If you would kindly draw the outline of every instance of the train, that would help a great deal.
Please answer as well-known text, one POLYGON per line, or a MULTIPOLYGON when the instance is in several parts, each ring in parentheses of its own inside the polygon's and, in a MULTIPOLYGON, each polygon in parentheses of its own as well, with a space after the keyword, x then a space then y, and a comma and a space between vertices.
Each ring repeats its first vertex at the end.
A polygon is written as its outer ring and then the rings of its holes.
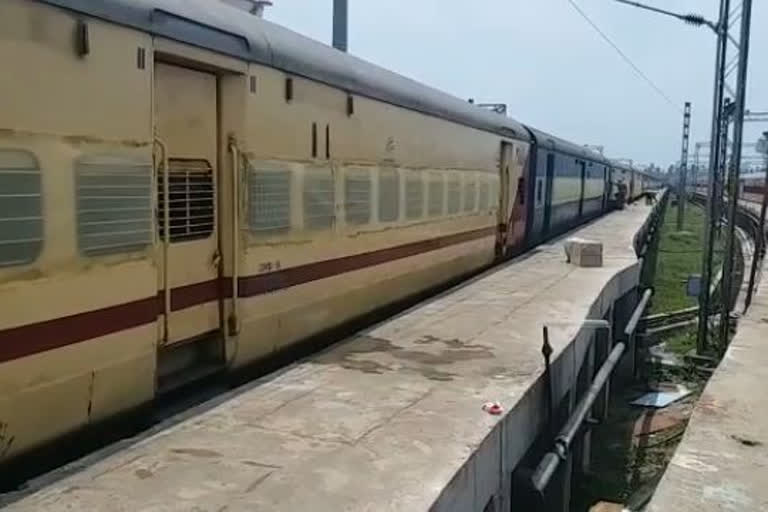
POLYGON ((0 464, 12 461, 66 436, 146 406, 163 393, 212 374, 234 372, 269 359, 331 329, 486 268, 611 210, 623 183, 630 200, 641 196, 648 185, 642 173, 587 149, 376 66, 225 4, 213 6, 211 0, 3 0, 0 4, 0 59, 4 64, 0 100, 0 464))
POLYGON ((740 197, 753 200, 761 200, 765 192, 766 180, 764 174, 758 173, 753 173, 753 174, 740 177, 740 197))

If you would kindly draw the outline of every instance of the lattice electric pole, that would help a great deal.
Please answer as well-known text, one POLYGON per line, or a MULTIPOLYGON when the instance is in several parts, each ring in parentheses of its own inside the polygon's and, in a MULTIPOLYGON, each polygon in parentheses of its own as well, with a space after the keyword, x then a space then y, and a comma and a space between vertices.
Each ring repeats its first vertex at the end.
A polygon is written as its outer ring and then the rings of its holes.
POLYGON ((735 229, 739 190, 739 178, 741 162, 745 108, 746 86, 748 63, 752 0, 744 0, 742 6, 737 82, 735 101, 733 140, 733 147, 729 169, 728 183, 729 187, 728 195, 729 203, 727 234, 723 267, 722 297, 720 327, 720 349, 724 350, 727 345, 730 325, 730 319, 732 287, 732 276, 734 264, 735 242, 735 229))
POLYGON ((702 253, 702 275, 699 293, 699 310, 698 317, 697 350, 699 354, 706 352, 708 345, 709 318, 711 310, 710 292, 712 276, 712 263, 714 247, 715 227, 718 220, 716 204, 719 200, 716 184, 721 136, 721 118, 725 84, 725 73, 729 31, 730 0, 720 0, 720 7, 718 21, 715 27, 717 36, 715 72, 708 172, 707 187, 706 216, 707 221, 704 232, 704 247, 702 253))
POLYGON ((691 102, 686 102, 684 109, 682 144, 678 199, 677 222, 677 231, 682 231, 684 222, 685 206, 687 199, 687 168, 690 128, 691 106, 691 102))

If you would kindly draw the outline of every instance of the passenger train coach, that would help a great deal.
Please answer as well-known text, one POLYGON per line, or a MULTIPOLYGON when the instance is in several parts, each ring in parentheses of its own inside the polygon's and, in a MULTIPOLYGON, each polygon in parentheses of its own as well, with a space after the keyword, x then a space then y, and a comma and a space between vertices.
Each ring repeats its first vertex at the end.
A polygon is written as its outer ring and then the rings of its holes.
POLYGON ((0 4, 0 260, 0 460, 6 462, 56 438, 151 402, 159 393, 191 378, 260 362, 316 334, 481 269, 608 210, 621 180, 635 197, 643 191, 640 176, 585 149, 430 88, 225 5, 213 7, 211 0, 3 0, 0 4))

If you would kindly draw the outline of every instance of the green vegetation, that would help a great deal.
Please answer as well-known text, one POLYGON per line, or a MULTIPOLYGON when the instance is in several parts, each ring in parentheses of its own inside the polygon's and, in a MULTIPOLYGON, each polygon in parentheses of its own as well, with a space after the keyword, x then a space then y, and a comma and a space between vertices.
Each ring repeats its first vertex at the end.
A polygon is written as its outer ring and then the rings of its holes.
MULTIPOLYGON (((653 301, 652 313, 670 312, 697 305, 697 298, 686 296, 686 281, 691 274, 701 274, 702 249, 704 242, 705 215, 703 209, 695 205, 689 204, 685 212, 684 231, 676 231, 677 208, 670 205, 667 209, 661 233, 655 280, 655 295, 653 301)), ((718 269, 722 258, 722 246, 718 241, 715 250, 714 264, 713 269, 718 269)))
POLYGON ((685 355, 692 349, 696 347, 697 337, 697 328, 695 325, 684 330, 678 332, 665 338, 665 347, 668 352, 680 355, 685 355))

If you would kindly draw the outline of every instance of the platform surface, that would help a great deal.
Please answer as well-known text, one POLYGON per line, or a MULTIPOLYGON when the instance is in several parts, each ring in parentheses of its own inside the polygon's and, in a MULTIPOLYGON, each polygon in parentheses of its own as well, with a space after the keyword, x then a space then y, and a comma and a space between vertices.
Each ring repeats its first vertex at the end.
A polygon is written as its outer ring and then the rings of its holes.
MULTIPOLYGON (((5 510, 16 511, 273 511, 427 511, 435 504, 447 488, 465 485, 458 478, 469 479, 477 500, 494 478, 463 471, 484 442, 512 414, 543 370, 541 333, 543 324, 550 323, 555 359, 579 333, 582 321, 619 273, 636 271, 638 265, 631 241, 651 211, 640 203, 610 214, 568 235, 604 242, 604 267, 580 268, 565 263, 563 237, 396 316, 322 352, 184 414, 170 425, 39 479, 24 495, 14 497, 5 510), (505 413, 494 417, 481 409, 485 401, 500 401, 505 413)), ((445 498, 453 510, 477 510, 477 505, 463 493, 461 498, 445 498)), ((521 457, 529 440, 519 439, 521 457)), ((517 440, 513 431, 506 439, 517 440)))
POLYGON ((708 383, 695 408, 683 438, 661 481, 649 506, 649 512, 711 512, 732 511, 747 512, 768 511, 768 265, 764 261, 761 282, 748 313, 739 321, 738 330, 720 364, 708 383))

